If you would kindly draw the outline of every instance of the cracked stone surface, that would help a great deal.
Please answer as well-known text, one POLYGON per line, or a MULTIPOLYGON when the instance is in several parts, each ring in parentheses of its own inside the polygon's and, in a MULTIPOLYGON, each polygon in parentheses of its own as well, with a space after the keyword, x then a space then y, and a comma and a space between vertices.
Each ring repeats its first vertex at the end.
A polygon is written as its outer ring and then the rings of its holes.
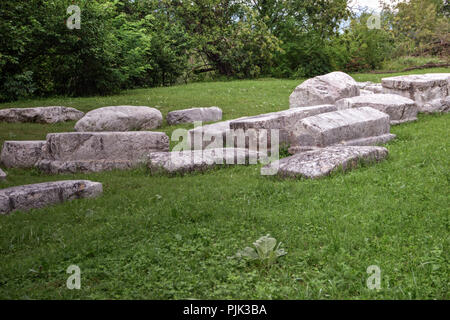
POLYGON ((43 171, 51 173, 76 172, 96 172, 115 169, 125 169, 139 165, 146 160, 146 155, 151 152, 158 151, 169 151, 169 138, 165 133, 159 132, 142 132, 89 132, 53 133, 47 135, 47 140, 43 148, 43 154, 42 159, 37 162, 36 166, 43 171))
POLYGON ((271 170, 279 176, 284 177, 301 178, 300 177, 313 179, 323 177, 340 168, 346 171, 357 167, 360 162, 369 163, 378 162, 386 158, 388 154, 388 150, 382 147, 366 146, 332 146, 334 147, 319 148, 308 151, 301 152, 289 157, 277 160, 262 168, 265 170, 271 170))
POLYGON ((377 144, 394 138, 396 136, 389 133, 390 129, 390 118, 387 114, 370 107, 363 107, 359 108, 354 108, 325 113, 310 117, 301 120, 297 129, 293 134, 291 140, 291 146, 306 146, 325 147, 340 144, 350 145, 361 144, 377 144))
POLYGON ((305 81, 295 88, 289 99, 290 103, 290 108, 304 107, 311 106, 329 104, 334 104, 337 100, 360 95, 360 90, 355 80, 350 76, 342 72, 333 72, 328 74, 312 78, 305 81))
POLYGON ((371 95, 361 96, 342 99, 336 102, 336 107, 340 110, 351 108, 366 107, 370 107, 383 112, 389 115, 391 125, 412 121, 416 121, 417 119, 418 108, 414 101, 399 95, 391 94, 373 94, 371 95))
POLYGON ((5 167, 10 168, 30 168, 34 166, 37 161, 41 158, 45 141, 5 141, 3 145, 0 157, 1 161, 5 167))
POLYGON ((54 123, 81 119, 84 115, 84 113, 76 109, 70 107, 56 106, 52 106, 48 107, 24 108, 20 108, 0 109, 0 121, 11 122, 24 122, 47 123, 54 123))
POLYGON ((29 210, 35 208, 42 208, 51 205, 75 199, 84 198, 91 198, 99 196, 102 192, 102 183, 94 182, 87 180, 68 180, 66 181, 48 182, 0 189, 0 214, 7 214, 19 210, 29 210))
POLYGON ((429 108, 425 107, 425 104, 430 103, 434 100, 439 99, 445 99, 450 93, 450 73, 439 73, 434 74, 410 75, 385 78, 382 79, 383 92, 401 95, 407 98, 414 100, 419 108, 419 112, 430 112, 429 108))
POLYGON ((89 132, 112 131, 120 132, 129 131, 151 130, 161 126, 163 118, 161 113, 158 109, 145 106, 111 106, 95 109, 89 112, 75 124, 75 130, 79 132, 89 132))
POLYGON ((182 123, 192 123, 196 121, 209 122, 222 120, 222 110, 218 107, 211 107, 207 108, 193 108, 173 111, 168 113, 166 117, 167 123, 171 125, 182 123))

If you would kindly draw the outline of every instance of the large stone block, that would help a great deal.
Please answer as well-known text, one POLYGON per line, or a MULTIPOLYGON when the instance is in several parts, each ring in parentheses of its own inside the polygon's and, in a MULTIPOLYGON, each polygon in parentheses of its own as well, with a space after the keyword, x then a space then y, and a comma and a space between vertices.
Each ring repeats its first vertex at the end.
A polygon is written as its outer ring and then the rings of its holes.
POLYGON ((51 106, 49 107, 23 108, 18 108, 4 109, 0 110, 0 121, 11 122, 25 122, 48 123, 54 123, 73 120, 78 120, 83 117, 84 113, 76 109, 70 107, 56 106, 51 106))
POLYGON ((360 108, 348 109, 325 113, 310 117, 301 120, 297 129, 293 132, 290 145, 303 147, 306 146, 325 147, 338 144, 349 145, 370 145, 379 143, 383 143, 395 137, 389 133, 390 129, 390 120, 389 115, 369 107, 364 107, 360 108))
POLYGON ((150 168, 152 173, 164 172, 169 174, 180 173, 184 173, 196 171, 204 171, 219 165, 223 165, 256 164, 259 159, 260 159, 261 153, 255 151, 251 151, 247 149, 231 148, 225 148, 223 149, 216 149, 196 150, 164 152, 156 152, 149 155, 148 167, 150 168))
POLYGON ((210 107, 208 108, 193 108, 173 111, 168 113, 166 119, 168 124, 171 125, 183 123, 192 123, 197 121, 208 122, 217 121, 222 120, 222 110, 217 107, 210 107))
POLYGON ((239 130, 241 129, 245 132, 250 129, 254 129, 258 135, 258 130, 265 129, 267 133, 267 140, 269 143, 268 148, 270 145, 270 130, 274 129, 279 131, 279 144, 288 143, 289 141, 289 137, 294 130, 298 127, 299 121, 305 118, 319 114, 338 110, 334 105, 319 105, 321 106, 316 106, 300 108, 295 108, 281 111, 237 119, 230 122, 230 129, 235 130, 239 130))
POLYGON ((370 95, 360 96, 342 99, 336 102, 336 107, 340 110, 351 108, 368 107, 374 108, 387 114, 390 116, 390 124, 392 125, 417 120, 418 108, 414 101, 399 95, 389 94, 374 94, 370 95))
POLYGON ((81 171, 82 172, 99 171, 115 169, 124 169, 132 167, 146 161, 146 157, 148 153, 158 151, 169 151, 169 139, 165 133, 159 132, 143 132, 90 132, 56 133, 48 134, 46 143, 43 149, 44 153, 42 159, 36 164, 41 170, 52 173, 73 172, 81 171))
POLYGON ((337 100, 360 95, 360 91, 357 83, 352 77, 342 72, 333 72, 328 74, 308 79, 297 87, 290 96, 290 108, 304 107, 311 106, 329 104, 334 104, 337 100))
POLYGON ((163 117, 160 111, 154 108, 143 106, 112 106, 95 109, 89 112, 80 120, 75 124, 75 130, 79 132, 84 132, 115 131, 119 132, 128 131, 151 130, 161 126, 163 117))
POLYGON ((419 108, 419 112, 425 112, 430 111, 423 107, 426 104, 438 99, 445 99, 450 93, 450 73, 442 73, 440 74, 407 75, 403 76, 391 77, 382 79, 383 92, 401 95, 407 98, 414 100, 419 108))
POLYGON ((0 158, 5 167, 10 168, 30 168, 34 166, 37 161, 41 158, 45 141, 5 141, 2 150, 0 158))
POLYGON ((102 192, 102 184, 97 182, 93 182, 86 180, 69 180, 67 181, 47 182, 43 183, 13 187, 0 190, 0 214, 7 214, 19 210, 29 210, 35 208, 40 208, 59 203, 75 199, 84 198, 91 198, 99 196, 102 192))
POLYGON ((388 154, 388 150, 382 147, 364 146, 332 146, 334 147, 320 148, 298 153, 292 156, 275 161, 261 169, 276 172, 278 176, 285 177, 299 178, 300 177, 313 179, 323 177, 340 168, 346 171, 356 167, 360 162, 364 162, 368 163, 382 161, 388 154))

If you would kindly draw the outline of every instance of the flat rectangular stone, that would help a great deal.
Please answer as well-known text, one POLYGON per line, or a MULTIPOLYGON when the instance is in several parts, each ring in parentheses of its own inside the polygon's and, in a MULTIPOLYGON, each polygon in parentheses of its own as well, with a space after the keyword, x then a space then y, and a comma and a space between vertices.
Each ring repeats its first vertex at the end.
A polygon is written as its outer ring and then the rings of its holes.
POLYGON ((251 151, 247 149, 231 148, 226 148, 222 149, 191 150, 185 151, 159 152, 150 153, 149 156, 148 166, 151 170, 152 173, 165 172, 170 174, 177 173, 184 173, 196 171, 204 171, 219 165, 223 165, 256 164, 260 158, 261 154, 255 151, 251 151))
POLYGON ((51 106, 47 107, 23 108, 18 108, 0 109, 0 121, 11 122, 23 122, 46 123, 54 123, 73 120, 78 120, 83 117, 84 113, 80 111, 70 107, 56 106, 51 106))
POLYGON ((37 161, 41 158, 43 151, 43 146, 45 145, 45 141, 5 141, 2 149, 0 157, 1 161, 5 167, 10 168, 30 168, 34 166, 37 161))
POLYGON ((144 159, 146 154, 155 151, 169 151, 169 138, 165 133, 159 132, 139 131, 141 132, 82 132, 60 133, 52 133, 47 135, 47 141, 44 148, 44 159, 49 160, 67 161, 94 160, 106 160, 110 161, 117 160, 121 160, 138 161, 144 159))
POLYGON ((364 146, 332 146, 334 147, 320 148, 298 153, 292 156, 275 161, 262 168, 262 171, 270 171, 275 173, 279 176, 284 177, 300 178, 300 177, 313 179, 323 177, 340 168, 346 171, 355 168, 361 162, 369 163, 381 161, 388 155, 388 150, 382 147, 364 146))
POLYGON ((386 93, 398 94, 415 101, 420 111, 421 112, 426 110, 422 110, 425 104, 437 99, 444 99, 450 95, 450 73, 441 73, 439 74, 433 74, 411 75, 392 77, 382 79, 383 92, 386 93))
POLYGON ((84 198, 90 198, 99 196, 103 192, 101 183, 84 180, 68 180, 64 181, 49 182, 20 186, 12 187, 0 190, 0 214, 7 214, 19 210, 29 210, 35 208, 40 208, 59 203, 75 199, 84 198))
MULTIPOLYGON (((253 116, 231 121, 230 125, 230 129, 235 130, 241 129, 245 131, 252 129, 256 131, 260 129, 270 130, 274 129, 279 130, 279 144, 288 143, 291 132, 297 128, 299 121, 305 118, 319 114, 338 110, 334 105, 320 105, 309 107, 293 108, 286 110, 253 116)), ((270 135, 268 131, 267 139, 270 143, 270 135)))
POLYGON ((406 122, 416 121, 417 119, 418 108, 414 101, 399 95, 391 94, 374 94, 370 95, 360 96, 338 100, 336 103, 336 107, 340 110, 351 108, 368 107, 376 109, 389 115, 390 117, 390 124, 393 125, 406 122))
POLYGON ((183 123, 192 123, 198 121, 207 122, 218 121, 222 120, 222 110, 218 107, 211 107, 207 108, 193 108, 181 110, 177 110, 169 112, 166 117, 167 123, 171 125, 183 123))
POLYGON ((338 144, 352 144, 352 141, 364 140, 368 138, 372 141, 377 141, 376 137, 382 137, 389 134, 390 126, 390 116, 384 113, 369 107, 348 109, 321 114, 303 119, 301 120, 297 130, 293 133, 291 141, 291 146, 308 146, 325 147, 338 144))

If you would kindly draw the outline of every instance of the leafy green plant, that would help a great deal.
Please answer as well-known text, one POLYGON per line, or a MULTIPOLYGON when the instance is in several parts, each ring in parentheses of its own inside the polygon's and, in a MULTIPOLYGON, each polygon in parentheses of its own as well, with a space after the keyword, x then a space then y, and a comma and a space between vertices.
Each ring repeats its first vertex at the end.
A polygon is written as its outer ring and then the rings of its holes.
POLYGON ((279 257, 286 255, 287 253, 284 249, 280 248, 282 243, 280 241, 278 244, 276 239, 267 234, 266 236, 263 236, 254 242, 253 244, 255 248, 250 247, 246 247, 242 250, 239 250, 233 258, 241 259, 258 260, 268 266, 272 265, 276 260, 279 257))

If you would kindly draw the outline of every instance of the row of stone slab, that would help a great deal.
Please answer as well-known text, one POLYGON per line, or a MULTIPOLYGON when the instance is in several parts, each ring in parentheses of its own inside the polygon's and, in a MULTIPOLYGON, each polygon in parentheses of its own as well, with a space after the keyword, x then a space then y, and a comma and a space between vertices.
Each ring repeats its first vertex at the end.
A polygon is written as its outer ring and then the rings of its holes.
MULTIPOLYGON (((383 160, 388 154, 387 149, 380 147, 337 147, 319 148, 304 152, 270 163, 261 169, 262 174, 278 175, 282 177, 293 177, 316 178, 324 176, 339 169, 346 171, 355 167, 361 163, 371 163, 383 160)), ((101 183, 84 180, 69 180, 65 181, 49 182, 7 188, 0 190, 0 214, 8 214, 15 211, 39 208, 80 198, 93 198, 99 196, 103 191, 101 183)), ((156 152, 150 154, 149 168, 154 172, 183 173, 197 171, 204 171, 218 165, 229 165, 248 164, 259 159, 261 154, 246 149, 212 149, 207 150, 200 150, 176 152, 156 152)))
MULTIPOLYGON (((68 121, 76 121, 75 130, 79 132, 100 131, 129 131, 150 130, 158 128, 162 125, 163 117, 161 113, 158 109, 145 106, 112 106, 95 109, 85 114, 82 112, 73 108, 58 106, 53 106, 49 107, 23 108, 13 108, 0 110, 0 121, 9 122, 24 122, 47 123, 54 123, 68 121)), ((193 108, 169 112, 166 118, 169 125, 184 123, 192 123, 196 121, 208 122, 219 121, 222 119, 222 110, 217 107, 211 107, 209 108, 193 108)))

